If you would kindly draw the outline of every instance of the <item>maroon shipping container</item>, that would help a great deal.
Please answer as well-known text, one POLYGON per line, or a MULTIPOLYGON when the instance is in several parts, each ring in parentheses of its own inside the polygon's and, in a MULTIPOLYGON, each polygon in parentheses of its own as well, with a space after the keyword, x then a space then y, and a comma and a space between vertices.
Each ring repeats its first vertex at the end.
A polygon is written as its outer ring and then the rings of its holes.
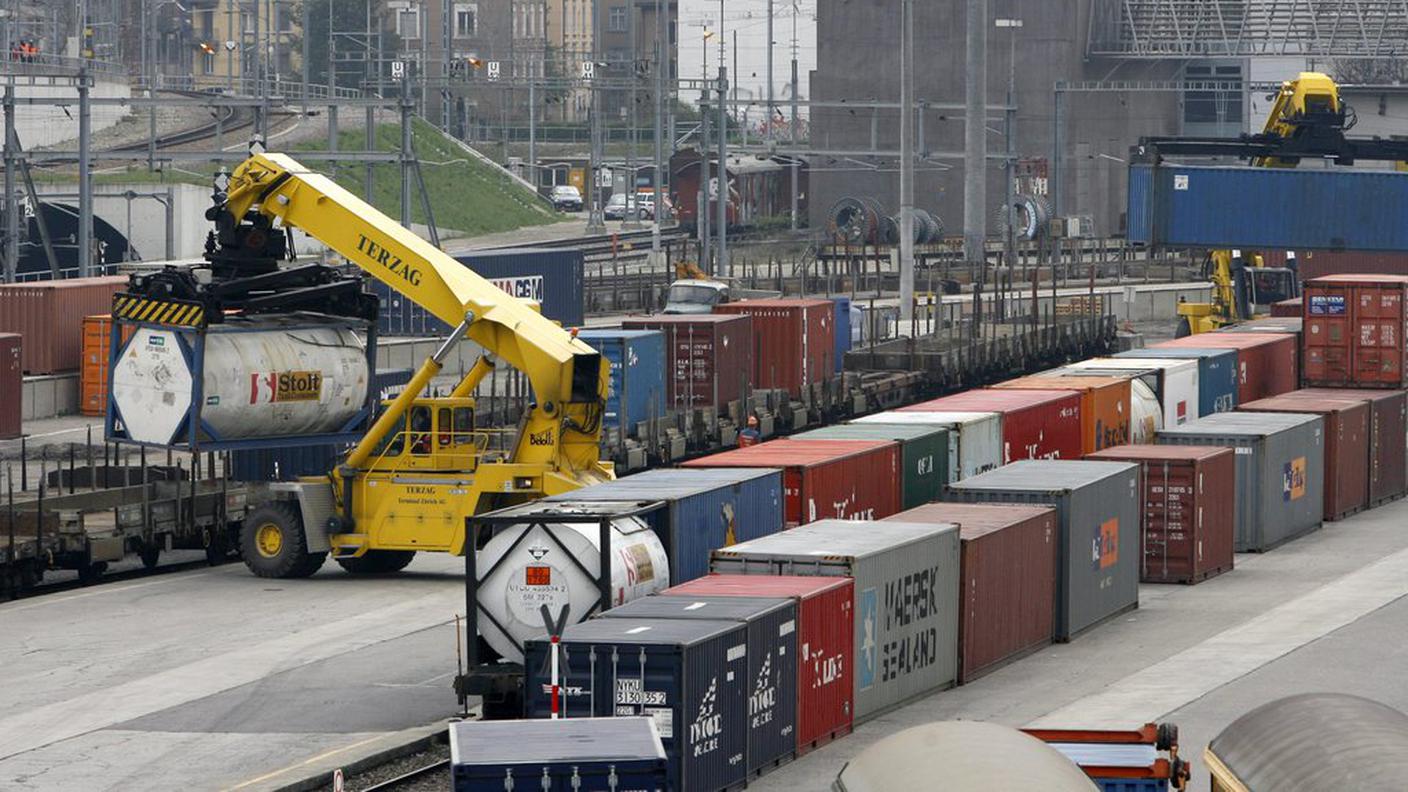
POLYGON ((1364 400, 1370 404, 1369 461, 1369 506, 1374 507, 1408 493, 1408 465, 1404 465, 1408 452, 1408 391, 1393 390, 1308 388, 1289 394, 1325 399, 1364 400))
POLYGON ((895 513, 901 508, 900 445, 894 442, 859 440, 807 440, 783 439, 725 452, 689 461, 682 466, 701 468, 750 467, 776 468, 783 470, 784 514, 787 524, 794 526, 824 519, 877 520, 895 513))
POLYGON ((1405 364, 1404 332, 1408 316, 1404 298, 1408 295, 1408 276, 1348 274, 1319 278, 1305 283, 1303 347, 1304 382, 1308 385, 1333 387, 1342 386, 1401 389, 1408 384, 1408 368, 1405 364))
POLYGON ((801 755, 849 733, 853 722, 853 675, 854 585, 851 577, 828 577, 713 574, 664 590, 660 596, 684 596, 793 597, 797 602, 798 681, 797 753, 801 755))
POLYGON ((112 276, 0 285, 0 332, 24 335, 23 364, 25 372, 31 374, 47 374, 78 369, 82 361, 82 324, 85 316, 111 312, 113 295, 128 283, 126 276, 112 276))
POLYGON ((1093 460, 1132 462, 1141 465, 1141 581, 1153 583, 1196 583, 1234 568, 1236 521, 1236 454, 1233 448, 1212 446, 1130 445, 1101 450, 1086 457, 1093 460))
POLYGON ((1344 518, 1367 507, 1370 499, 1371 437, 1371 408, 1366 400, 1309 395, 1298 391, 1271 398, 1240 405, 1239 410, 1262 412, 1282 412, 1315 414, 1323 416, 1326 435, 1325 451, 1324 519, 1331 521, 1344 518))
POLYGON ((1282 333, 1219 333, 1203 333, 1150 345, 1156 348, 1180 348, 1191 349, 1228 348, 1238 350, 1238 404, 1285 393, 1298 388, 1298 350, 1295 336, 1282 333))
POLYGON ((786 390, 795 397, 813 385, 835 378, 835 304, 829 300, 801 299, 772 299, 768 300, 749 300, 715 306, 715 313, 750 315, 753 321, 753 384, 755 388, 786 390))
POLYGON ((997 504, 934 503, 901 512, 888 520, 912 523, 957 523, 960 527, 959 682, 966 683, 1053 642, 1059 516, 1053 507, 997 504))
POLYGON ((645 317, 631 317, 622 322, 622 328, 659 330, 664 334, 668 369, 666 373, 669 405, 676 410, 722 407, 741 398, 750 390, 753 367, 752 318, 746 315, 661 315, 645 317))
POLYGON ((22 335, 0 333, 0 439, 12 439, 22 435, 23 386, 22 335))
POLYGON ((1302 299, 1298 297, 1273 303, 1270 307, 1270 315, 1277 318, 1284 317, 1289 317, 1300 318, 1303 314, 1302 299))
MULTIPOLYGON (((1359 251, 1305 251, 1297 253, 1296 262, 1300 277, 1303 281, 1336 274, 1360 273, 1408 275, 1408 254, 1385 252, 1359 251)), ((1262 251, 1262 257, 1267 266, 1278 267, 1283 266, 1286 259, 1285 251, 1262 251)))
POLYGON ((996 412, 1002 415, 1003 449, 1002 464, 1025 459, 1080 459, 1084 450, 1082 428, 1082 395, 1079 391, 1057 390, 977 389, 901 408, 899 412, 996 412))

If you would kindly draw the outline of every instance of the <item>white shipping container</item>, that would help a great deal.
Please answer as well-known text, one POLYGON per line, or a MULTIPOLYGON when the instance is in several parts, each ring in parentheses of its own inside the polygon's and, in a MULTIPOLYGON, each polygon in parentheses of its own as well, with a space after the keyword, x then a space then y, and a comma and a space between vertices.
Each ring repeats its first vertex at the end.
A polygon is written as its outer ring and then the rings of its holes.
POLYGON ((1065 372, 1096 375, 1125 374, 1133 376, 1141 373, 1154 372, 1155 388, 1162 410, 1164 427, 1178 426, 1197 419, 1200 415, 1198 359, 1095 358, 1069 365, 1059 370, 1065 372))
POLYGON ((890 411, 856 419, 853 423, 919 425, 945 427, 950 430, 948 484, 994 469, 1003 463, 1002 415, 995 412, 908 412, 890 411))

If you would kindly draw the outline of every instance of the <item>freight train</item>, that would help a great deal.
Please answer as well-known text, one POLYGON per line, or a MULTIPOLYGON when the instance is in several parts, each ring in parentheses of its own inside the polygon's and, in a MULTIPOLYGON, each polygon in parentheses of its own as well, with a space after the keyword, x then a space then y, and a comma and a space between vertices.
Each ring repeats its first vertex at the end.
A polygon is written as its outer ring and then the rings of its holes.
MULTIPOLYGON (((793 170, 797 171, 796 210, 803 223, 807 214, 808 164, 805 158, 779 155, 764 157, 749 155, 737 155, 726 158, 728 193, 726 212, 728 229, 742 231, 769 225, 789 222, 793 206, 793 170)), ((671 178, 671 199, 676 209, 679 224, 691 232, 698 229, 701 191, 701 156, 696 149, 684 149, 673 155, 669 163, 671 178)), ((716 157, 708 160, 711 200, 717 197, 718 161, 716 157)), ((715 207, 709 218, 710 223, 717 222, 715 207)))

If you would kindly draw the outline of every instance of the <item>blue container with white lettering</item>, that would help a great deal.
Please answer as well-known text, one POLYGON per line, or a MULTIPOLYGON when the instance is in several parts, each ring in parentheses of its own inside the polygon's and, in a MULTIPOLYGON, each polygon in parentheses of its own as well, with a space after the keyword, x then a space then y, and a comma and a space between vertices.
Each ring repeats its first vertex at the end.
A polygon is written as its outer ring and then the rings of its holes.
POLYGON ((610 362, 610 383, 603 426, 608 436, 613 436, 624 427, 626 436, 635 436, 637 423, 664 417, 666 408, 665 351, 664 333, 654 330, 592 329, 580 332, 579 338, 602 354, 610 362))
POLYGON ((1199 418, 1218 412, 1228 412, 1236 409, 1239 385, 1238 355, 1236 349, 1197 349, 1172 348, 1144 348, 1118 353, 1115 357, 1146 359, 1195 359, 1199 361, 1199 418))
MULTIPOLYGON (((566 628, 560 638, 559 683, 562 716, 569 719, 614 716, 642 716, 654 718, 669 761, 670 789, 676 792, 709 792, 741 786, 747 778, 748 640, 746 624, 736 621, 636 618, 595 618, 566 628)), ((550 641, 545 637, 525 642, 525 717, 542 719, 551 717, 550 641)))
POLYGON ((747 626, 747 712, 748 716, 746 765, 750 777, 760 775, 792 758, 796 754, 797 715, 796 698, 798 652, 796 601, 790 598, 662 595, 640 598, 602 613, 607 618, 650 618, 737 621, 747 626))

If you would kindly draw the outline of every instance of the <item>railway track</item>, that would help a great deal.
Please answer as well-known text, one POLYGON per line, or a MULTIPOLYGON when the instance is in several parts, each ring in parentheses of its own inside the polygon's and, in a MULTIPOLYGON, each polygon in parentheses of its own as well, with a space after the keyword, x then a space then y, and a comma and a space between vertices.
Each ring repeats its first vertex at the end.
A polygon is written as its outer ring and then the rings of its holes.
MULTIPOLYGON (((155 139, 155 148, 159 150, 200 141, 225 133, 236 131, 251 126, 253 122, 253 113, 245 108, 222 107, 215 109, 218 117, 205 124, 159 136, 155 139)), ((107 149, 111 153, 135 153, 147 151, 151 146, 148 140, 107 149)), ((190 96, 200 96, 198 92, 176 92, 190 96)))
POLYGON ((361 788, 361 792, 388 792, 392 790, 445 789, 449 787, 450 773, 450 759, 442 759, 415 768, 382 781, 361 788))

